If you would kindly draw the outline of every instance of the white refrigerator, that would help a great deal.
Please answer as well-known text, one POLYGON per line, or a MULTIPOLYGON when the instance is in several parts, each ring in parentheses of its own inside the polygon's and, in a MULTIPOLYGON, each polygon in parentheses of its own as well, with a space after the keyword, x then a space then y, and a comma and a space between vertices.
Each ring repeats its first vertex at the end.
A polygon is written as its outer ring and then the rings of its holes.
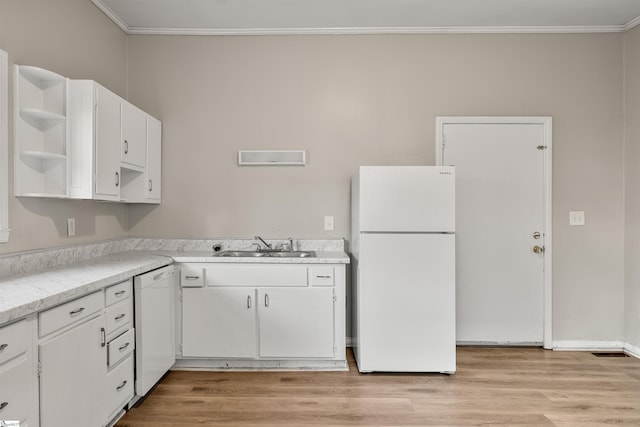
POLYGON ((352 343, 358 368, 362 372, 382 371, 393 372, 432 372, 453 373, 456 369, 455 304, 455 171, 453 167, 409 166, 361 166, 352 181, 352 251, 353 261, 352 300, 353 320, 352 343))

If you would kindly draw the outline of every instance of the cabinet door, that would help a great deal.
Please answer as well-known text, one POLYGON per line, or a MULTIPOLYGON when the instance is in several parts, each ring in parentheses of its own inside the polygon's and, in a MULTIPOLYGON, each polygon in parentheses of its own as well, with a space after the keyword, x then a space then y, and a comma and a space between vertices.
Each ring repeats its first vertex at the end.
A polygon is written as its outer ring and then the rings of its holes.
POLYGON ((191 288, 183 289, 182 356, 187 357, 211 357, 252 358, 256 357, 256 325, 255 292, 254 288, 228 287, 219 287, 215 288, 191 288))
POLYGON ((334 357, 334 288, 265 288, 258 291, 258 298, 260 333, 260 357, 281 358, 295 357, 299 358, 310 357, 334 357))
POLYGON ((96 84, 95 152, 95 193, 109 200, 118 200, 120 193, 120 158, 119 151, 121 134, 120 129, 121 122, 120 115, 120 99, 117 95, 96 84))
POLYGON ((147 198, 151 200, 161 200, 161 122, 153 117, 149 116, 147 118, 147 170, 147 198))
POLYGON ((128 102, 123 100, 121 103, 122 125, 121 161, 126 164, 143 168, 146 164, 147 134, 147 114, 143 111, 128 102))
POLYGON ((40 383, 41 427, 79 426, 88 427, 103 425, 103 411, 101 397, 107 373, 106 348, 102 346, 102 330, 105 326, 104 316, 100 316, 76 327, 46 342, 39 345, 41 368, 40 383))

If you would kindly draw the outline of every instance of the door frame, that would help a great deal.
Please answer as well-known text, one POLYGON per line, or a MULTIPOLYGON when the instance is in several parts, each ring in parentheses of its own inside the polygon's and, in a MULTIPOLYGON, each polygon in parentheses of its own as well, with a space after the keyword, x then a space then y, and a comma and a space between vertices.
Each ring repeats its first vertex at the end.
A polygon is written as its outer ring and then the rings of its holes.
POLYGON ((436 165, 443 166, 443 153, 446 142, 444 132, 445 125, 450 124, 538 124, 543 126, 543 144, 544 155, 543 159, 544 195, 544 216, 543 221, 545 233, 545 250, 543 256, 543 346, 546 350, 552 348, 552 256, 552 118, 547 116, 528 116, 524 117, 508 116, 440 116, 436 118, 436 142, 435 146, 436 156, 436 165))

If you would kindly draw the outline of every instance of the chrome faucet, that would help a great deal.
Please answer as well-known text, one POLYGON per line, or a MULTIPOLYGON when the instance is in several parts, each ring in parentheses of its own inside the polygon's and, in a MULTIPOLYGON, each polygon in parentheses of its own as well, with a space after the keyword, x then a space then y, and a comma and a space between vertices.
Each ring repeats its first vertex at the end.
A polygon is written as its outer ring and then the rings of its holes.
MULTIPOLYGON (((263 239, 259 236, 255 236, 255 239, 260 241, 261 242, 266 246, 267 250, 272 250, 272 245, 268 243, 263 239)), ((258 250, 262 250, 259 243, 255 243, 258 245, 258 250)))

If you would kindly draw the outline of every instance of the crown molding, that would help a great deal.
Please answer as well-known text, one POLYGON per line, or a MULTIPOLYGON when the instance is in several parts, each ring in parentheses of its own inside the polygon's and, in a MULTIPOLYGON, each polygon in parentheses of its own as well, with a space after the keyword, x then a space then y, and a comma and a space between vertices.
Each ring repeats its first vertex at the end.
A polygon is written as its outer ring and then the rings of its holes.
POLYGON ((630 30, 634 28, 639 25, 640 25, 640 16, 632 20, 623 27, 625 32, 630 30))
POLYGON ((190 35, 194 36, 201 35, 259 35, 364 35, 387 34, 521 34, 593 33, 618 33, 626 31, 626 26, 551 26, 519 27, 515 26, 503 27, 392 27, 330 28, 253 28, 231 29, 201 29, 179 28, 149 28, 127 27, 126 33, 134 35, 190 35))
POLYGON ((131 31, 128 25, 110 8, 104 3, 100 0, 91 0, 94 5, 100 9, 104 13, 124 32, 131 35, 131 31))

